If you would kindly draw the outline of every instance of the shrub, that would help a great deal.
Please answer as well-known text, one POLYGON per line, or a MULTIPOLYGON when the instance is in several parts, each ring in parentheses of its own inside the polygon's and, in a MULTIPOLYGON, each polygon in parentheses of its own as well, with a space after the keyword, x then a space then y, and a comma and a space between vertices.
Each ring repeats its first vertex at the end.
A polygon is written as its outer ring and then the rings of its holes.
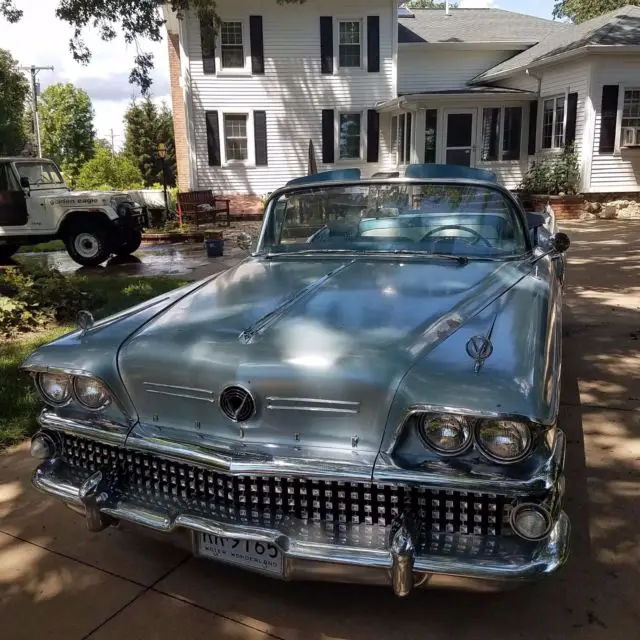
POLYGON ((91 190, 112 190, 121 191, 138 189, 142 188, 142 177, 139 170, 129 159, 122 155, 112 153, 108 148, 97 147, 93 158, 83 165, 77 178, 76 188, 91 190))
POLYGON ((61 274, 57 271, 31 267, 17 267, 4 270, 0 275, 0 336, 37 329, 54 322, 64 323, 74 319, 79 310, 96 302, 96 295, 80 287, 77 281, 61 274))
POLYGON ((522 193, 552 195, 577 195, 580 181, 580 171, 578 157, 575 145, 571 144, 566 147, 560 155, 547 155, 535 161, 524 178, 519 188, 522 193))

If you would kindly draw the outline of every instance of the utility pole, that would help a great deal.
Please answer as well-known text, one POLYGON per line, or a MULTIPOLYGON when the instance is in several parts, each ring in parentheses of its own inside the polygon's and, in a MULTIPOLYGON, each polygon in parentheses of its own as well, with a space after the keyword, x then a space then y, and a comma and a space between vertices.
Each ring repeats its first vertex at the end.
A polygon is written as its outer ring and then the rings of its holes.
POLYGON ((41 138, 38 111, 38 92, 37 75, 39 71, 44 70, 54 71, 54 66, 38 66, 32 65, 30 66, 25 66, 21 67, 22 70, 29 71, 31 75, 32 93, 32 100, 33 118, 38 150, 38 156, 42 158, 41 138))
POLYGON ((110 131, 111 146, 112 154, 115 155, 115 138, 120 136, 119 134, 115 134, 113 128, 111 128, 110 131))

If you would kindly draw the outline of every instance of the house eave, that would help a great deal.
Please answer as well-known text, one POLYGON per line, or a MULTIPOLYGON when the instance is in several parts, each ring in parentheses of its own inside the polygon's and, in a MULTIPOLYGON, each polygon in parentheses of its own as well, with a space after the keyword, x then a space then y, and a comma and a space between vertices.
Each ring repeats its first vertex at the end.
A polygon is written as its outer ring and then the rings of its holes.
POLYGON ((495 50, 524 51, 536 45, 536 41, 529 42, 513 41, 488 41, 466 42, 435 42, 419 41, 417 42, 399 42, 399 48, 404 49, 404 48, 411 49, 420 48, 428 50, 495 50))
POLYGON ((523 91, 494 91, 485 93, 476 91, 468 91, 470 92, 444 93, 424 93, 408 94, 379 103, 375 106, 378 111, 382 113, 415 107, 419 108, 427 104, 438 104, 461 100, 467 100, 472 99, 483 103, 496 102, 522 102, 537 98, 538 94, 535 92, 523 91))

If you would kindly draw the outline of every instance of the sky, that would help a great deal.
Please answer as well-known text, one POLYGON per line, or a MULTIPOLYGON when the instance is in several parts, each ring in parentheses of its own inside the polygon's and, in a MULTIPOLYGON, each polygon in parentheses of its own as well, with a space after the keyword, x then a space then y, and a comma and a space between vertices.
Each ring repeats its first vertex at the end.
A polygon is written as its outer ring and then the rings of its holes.
MULTIPOLYGON (((129 84, 128 78, 135 53, 135 46, 126 44, 122 38, 106 43, 101 41, 97 33, 88 31, 85 39, 94 56, 86 67, 74 61, 67 46, 72 30, 67 24, 56 19, 54 12, 58 2, 54 0, 16 0, 16 5, 25 12, 22 20, 13 26, 0 19, 0 47, 8 49, 21 65, 54 66, 54 71, 42 71, 39 75, 41 90, 56 82, 71 82, 87 91, 92 100, 96 115, 94 123, 99 137, 110 139, 112 129, 116 148, 120 148, 124 140, 123 116, 131 100, 139 95, 137 88, 129 84)), ((554 0, 460 0, 460 6, 468 8, 493 7, 549 18, 553 8, 554 0)), ((167 47, 166 42, 156 43, 142 41, 141 47, 155 56, 154 84, 151 90, 154 100, 170 102, 167 47)))

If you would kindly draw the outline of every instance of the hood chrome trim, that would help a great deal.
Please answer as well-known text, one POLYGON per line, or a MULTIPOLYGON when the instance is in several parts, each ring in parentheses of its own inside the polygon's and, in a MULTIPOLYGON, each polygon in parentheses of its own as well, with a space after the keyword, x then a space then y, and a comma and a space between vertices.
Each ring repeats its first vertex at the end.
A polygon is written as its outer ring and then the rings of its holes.
POLYGON ((340 401, 324 399, 303 398, 266 397, 267 409, 272 410, 304 411, 333 413, 356 414, 360 412, 361 402, 340 401))

